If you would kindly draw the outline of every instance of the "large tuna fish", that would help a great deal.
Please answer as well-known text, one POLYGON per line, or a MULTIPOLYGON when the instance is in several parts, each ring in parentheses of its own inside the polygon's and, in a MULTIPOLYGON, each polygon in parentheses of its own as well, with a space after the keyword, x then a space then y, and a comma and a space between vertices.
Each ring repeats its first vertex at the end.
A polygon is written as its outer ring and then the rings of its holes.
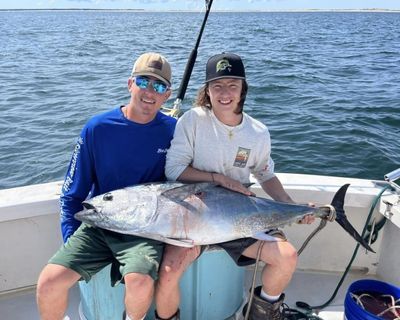
MULTIPOLYGON (((95 226, 120 233, 136 235, 161 241, 167 243, 186 247, 219 243, 245 237, 257 237, 262 232, 268 229, 282 227, 297 221, 306 215, 311 214, 320 218, 326 218, 330 211, 328 207, 314 208, 304 205, 297 205, 278 202, 259 197, 248 196, 208 183, 199 183, 187 184, 175 182, 164 182, 138 185, 117 190, 100 195, 83 202, 84 210, 75 215, 76 219, 95 226)), ((344 184, 335 195, 332 204, 336 211, 336 221, 358 242, 368 249, 372 251, 346 218, 343 208, 344 199, 348 186, 344 184)))

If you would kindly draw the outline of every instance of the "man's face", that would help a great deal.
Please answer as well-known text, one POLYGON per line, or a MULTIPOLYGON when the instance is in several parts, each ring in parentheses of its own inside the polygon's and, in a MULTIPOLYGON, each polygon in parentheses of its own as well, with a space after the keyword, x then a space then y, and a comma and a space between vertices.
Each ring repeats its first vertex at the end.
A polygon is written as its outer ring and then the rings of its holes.
POLYGON ((156 114, 161 107, 164 102, 168 99, 171 93, 169 86, 158 79, 154 77, 148 76, 136 76, 128 80, 128 87, 131 94, 131 100, 133 103, 133 107, 135 115, 142 117, 145 119, 148 118, 151 120, 156 114))

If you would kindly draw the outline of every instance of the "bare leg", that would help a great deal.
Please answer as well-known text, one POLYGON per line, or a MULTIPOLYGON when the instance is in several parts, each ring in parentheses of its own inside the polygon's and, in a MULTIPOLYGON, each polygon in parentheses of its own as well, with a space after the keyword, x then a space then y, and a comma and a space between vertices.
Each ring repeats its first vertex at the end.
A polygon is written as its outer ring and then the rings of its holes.
MULTIPOLYGON (((289 242, 285 241, 283 242, 264 242, 260 260, 266 263, 266 264, 262 272, 262 283, 264 292, 270 295, 276 296, 282 293, 288 285, 296 268, 297 262, 297 251, 289 242)), ((243 255, 248 257, 255 258, 257 257, 257 252, 260 241, 258 241, 243 251, 243 255)))
POLYGON ((142 319, 146 314, 151 304, 154 292, 154 280, 148 275, 137 273, 130 273, 124 276, 125 284, 125 304, 127 313, 130 319, 135 320, 142 319))
POLYGON ((41 320, 60 320, 64 317, 65 311, 68 305, 68 291, 81 277, 77 272, 60 265, 48 264, 42 271, 39 277, 37 287, 37 303, 41 320))
POLYGON ((186 269, 200 254, 200 247, 186 248, 167 245, 165 249, 163 259, 159 273, 159 279, 156 286, 156 292, 155 294, 157 314, 162 318, 169 318, 177 312, 180 302, 180 296, 179 281, 186 269))

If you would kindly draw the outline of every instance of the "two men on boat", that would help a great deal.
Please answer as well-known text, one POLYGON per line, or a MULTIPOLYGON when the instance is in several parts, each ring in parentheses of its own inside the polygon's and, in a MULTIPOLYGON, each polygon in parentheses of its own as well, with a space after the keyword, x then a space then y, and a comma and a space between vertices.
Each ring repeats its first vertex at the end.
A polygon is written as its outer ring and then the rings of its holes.
MULTIPOLYGON (((86 281, 108 264, 112 262, 111 279, 113 284, 123 281, 125 285, 126 319, 138 320, 144 319, 155 294, 157 319, 179 319, 179 280, 187 268, 202 253, 202 248, 183 248, 166 245, 160 242, 129 235, 124 235, 83 224, 74 219, 74 214, 82 209, 81 203, 87 198, 135 184, 165 180, 164 167, 168 179, 190 181, 208 181, 247 195, 253 195, 243 184, 248 183, 250 174, 254 174, 264 191, 276 200, 294 203, 274 173, 274 164, 270 156, 271 144, 267 127, 243 111, 248 86, 243 63, 239 55, 224 53, 213 56, 207 61, 205 85, 200 88, 196 102, 197 106, 180 118, 175 132, 176 120, 160 112, 161 106, 171 95, 171 66, 164 57, 156 53, 145 53, 136 60, 128 84, 130 99, 128 104, 96 116, 89 120, 83 129, 76 145, 62 189, 61 202, 61 222, 64 244, 44 268, 38 280, 37 299, 41 319, 46 320, 62 319, 68 304, 68 291, 80 278, 86 281), (209 159, 210 149, 215 158, 209 159)), ((288 241, 269 241, 246 238, 218 245, 227 251, 237 265, 244 266, 254 263, 257 256, 266 263, 261 276, 262 286, 257 288, 254 300, 249 311, 249 319, 282 319, 281 308, 284 297, 283 291, 290 281, 296 267, 298 253, 288 241)), ((306 217, 303 223, 311 223, 314 217, 306 217)))

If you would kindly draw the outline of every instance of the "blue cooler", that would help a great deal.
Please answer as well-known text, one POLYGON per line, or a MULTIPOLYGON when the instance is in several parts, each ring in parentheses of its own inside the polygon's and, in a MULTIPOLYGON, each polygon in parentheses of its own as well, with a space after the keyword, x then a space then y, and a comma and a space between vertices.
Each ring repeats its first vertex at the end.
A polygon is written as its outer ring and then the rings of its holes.
MULTIPOLYGON (((227 253, 222 250, 215 250, 213 251, 205 251, 188 269, 181 280, 180 286, 181 288, 181 318, 195 320, 226 319, 233 315, 237 312, 243 301, 243 289, 245 268, 237 267, 227 253)), ((110 282, 110 266, 108 266, 93 277, 89 283, 82 281, 79 282, 80 293, 81 297, 80 310, 80 316, 81 320, 99 320, 122 319, 122 314, 124 310, 124 285, 120 284, 115 287, 111 287, 110 282)), ((154 319, 154 306, 149 311, 146 319, 150 320, 154 319)))

